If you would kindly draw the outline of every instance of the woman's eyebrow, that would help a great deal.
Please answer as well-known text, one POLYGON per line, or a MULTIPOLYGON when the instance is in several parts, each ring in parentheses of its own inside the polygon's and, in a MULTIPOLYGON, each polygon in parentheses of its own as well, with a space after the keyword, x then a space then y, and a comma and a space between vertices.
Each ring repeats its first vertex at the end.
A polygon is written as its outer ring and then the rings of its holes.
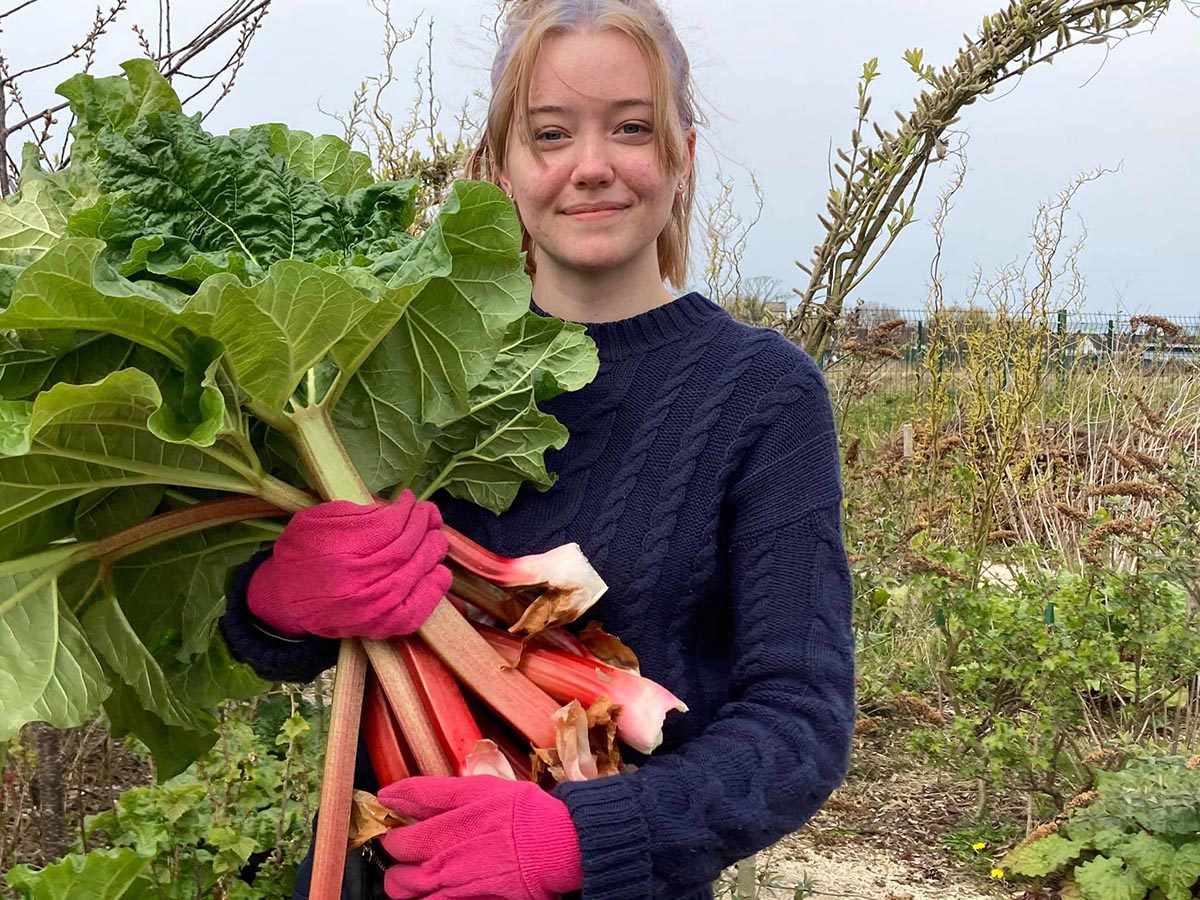
MULTIPOLYGON (((608 106, 610 110, 622 109, 632 107, 654 107, 650 100, 638 98, 629 98, 610 102, 608 106)), ((535 107, 529 107, 528 114, 532 116, 539 113, 562 114, 569 112, 567 108, 556 105, 542 105, 535 107)))

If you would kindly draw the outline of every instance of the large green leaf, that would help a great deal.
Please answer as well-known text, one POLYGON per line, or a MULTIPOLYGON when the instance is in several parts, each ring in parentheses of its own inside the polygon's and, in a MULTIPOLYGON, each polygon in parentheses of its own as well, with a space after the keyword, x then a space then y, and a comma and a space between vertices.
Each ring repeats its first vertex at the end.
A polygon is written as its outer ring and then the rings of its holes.
POLYGON ((331 135, 314 136, 308 132, 290 129, 282 123, 269 123, 255 126, 253 130, 265 132, 269 137, 270 152, 282 158, 291 170, 322 185, 331 194, 347 194, 372 184, 370 157, 365 154, 354 150, 344 140, 331 135))
POLYGON ((115 598, 110 594, 90 607, 83 617, 82 624, 91 645, 107 664, 134 692, 145 709, 154 713, 167 725, 197 730, 201 727, 194 713, 177 698, 160 666, 133 629, 115 598))
MULTIPOLYGON (((0 264, 16 267, 24 266, 38 258, 66 232, 68 219, 74 211, 95 201, 98 195, 98 186, 92 176, 84 170, 69 170, 49 175, 41 170, 38 147, 32 144, 25 145, 18 192, 0 203, 0 264)), ((0 295, 7 297, 11 288, 0 289, 0 295)))
POLYGON ((147 549, 120 561, 112 571, 113 590, 134 630, 166 667, 168 657, 174 657, 179 663, 190 664, 195 656, 207 652, 216 622, 224 609, 224 584, 229 570, 245 562, 272 534, 245 524, 212 529, 179 538, 147 549))
POLYGON ((73 530, 76 538, 83 541, 97 540, 143 522, 155 511, 164 496, 165 488, 161 485, 136 485, 128 487, 105 489, 86 496, 79 501, 73 513, 73 530))
POLYGON ((1191 900, 1193 887, 1200 881, 1200 840, 1190 842, 1178 848, 1169 841, 1143 832, 1133 836, 1112 851, 1124 859, 1129 867, 1133 868, 1148 882, 1163 889, 1169 900, 1191 900))
POLYGON ((149 484, 183 486, 252 494, 256 461, 247 459, 239 435, 223 434, 208 447, 165 441, 149 430, 151 419, 161 406, 161 392, 153 378, 137 369, 116 371, 98 383, 86 385, 61 384, 38 395, 35 401, 0 402, 0 529, 11 527, 52 507, 104 488, 149 484))
POLYGON ((96 153, 96 137, 105 130, 123 132, 149 114, 159 112, 182 112, 182 106, 175 92, 159 72, 154 62, 148 59, 134 59, 121 64, 126 76, 95 77, 82 72, 57 86, 56 92, 68 100, 75 122, 71 130, 74 137, 71 153, 73 167, 92 164, 96 153))
POLYGON ((1147 882, 1134 870, 1126 868, 1122 859, 1118 857, 1107 857, 1101 856, 1077 866, 1074 873, 1075 879, 1087 900, 1144 900, 1148 886, 1147 882))
POLYGON ((273 265, 266 279, 249 287, 232 275, 218 275, 207 280, 186 308, 184 319, 193 329, 223 343, 225 357, 241 391, 273 413, 280 413, 307 371, 315 366, 363 312, 372 305, 372 301, 335 273, 306 262, 286 260, 273 265))
POLYGON ((548 399, 566 390, 577 390, 593 379, 599 366, 596 352, 583 327, 530 313, 509 328, 503 347, 486 379, 471 391, 469 415, 446 427, 426 453, 425 477, 413 487, 423 494, 439 487, 499 514, 511 504, 521 484, 526 481, 543 490, 555 481, 545 468, 544 453, 550 448, 562 449, 569 435, 554 418, 538 410, 535 401, 548 399))
POLYGON ((177 311, 163 301, 163 297, 120 276, 106 260, 103 241, 84 238, 63 239, 24 270, 15 283, 10 304, 0 315, 0 329, 62 330, 79 329, 116 335, 160 352, 181 364, 188 354, 187 336, 177 311))
MULTIPOLYGON (((126 193, 72 219, 71 227, 103 238, 112 249, 132 255, 133 242, 148 235, 173 235, 200 253, 235 253, 261 272, 285 258, 318 261, 384 253, 412 240, 406 231, 412 221, 416 181, 368 184, 344 196, 329 193, 321 184, 291 169, 283 157, 271 153, 271 135, 265 130, 247 129, 222 137, 204 132, 197 116, 163 113, 150 115, 123 132, 105 131, 99 135, 101 184, 108 194, 126 193)), ((183 255, 177 246, 171 265, 180 265, 183 255)))
POLYGON ((437 472, 430 481, 420 479, 412 486, 422 497, 439 488, 499 514, 511 505, 523 481, 545 490, 556 480, 545 470, 544 455, 549 448, 562 449, 568 438, 568 432, 556 419, 537 409, 530 393, 507 396, 448 426, 427 453, 426 471, 437 472))
POLYGON ((107 681, 72 612, 62 601, 58 588, 58 577, 70 566, 76 547, 55 548, 36 555, 0 563, 0 656, 5 660, 0 670, 0 741, 12 737, 29 721, 45 721, 61 729, 83 724, 108 693, 107 681))
POLYGON ((10 886, 20 891, 27 900, 133 900, 151 896, 152 885, 139 877, 152 862, 149 856, 140 856, 133 848, 97 850, 87 854, 71 854, 61 861, 37 870, 24 866, 16 866, 5 875, 10 886))
POLYGON ((45 547, 49 544, 71 534, 75 512, 75 504, 67 502, 50 508, 39 514, 23 519, 8 527, 0 530, 0 559, 14 559, 45 547))
POLYGON ((402 355, 410 358, 401 365, 418 376, 416 383, 407 386, 417 396, 419 421, 441 425, 467 414, 469 391, 488 375, 508 327, 529 311, 530 281, 524 270, 519 227, 512 205, 495 186, 477 182, 456 182, 435 224, 454 264, 449 276, 433 278, 413 301, 388 335, 387 359, 396 365, 402 355))
POLYGON ((1043 877, 1064 867, 1068 863, 1078 858, 1088 845, 1085 841, 1069 840, 1058 834, 1052 834, 1038 840, 1020 845, 1008 853, 1001 862, 1002 867, 1010 870, 1017 874, 1032 877, 1043 877))

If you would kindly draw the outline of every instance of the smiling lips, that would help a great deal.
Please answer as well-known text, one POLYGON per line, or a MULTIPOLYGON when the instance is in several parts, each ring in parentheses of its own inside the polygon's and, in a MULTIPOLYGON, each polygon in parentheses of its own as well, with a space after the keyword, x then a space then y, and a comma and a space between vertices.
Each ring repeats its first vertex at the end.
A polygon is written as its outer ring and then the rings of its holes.
POLYGON ((611 202, 589 204, 581 204, 564 209, 565 214, 578 220, 590 221, 596 219, 608 218, 626 207, 625 205, 611 202))

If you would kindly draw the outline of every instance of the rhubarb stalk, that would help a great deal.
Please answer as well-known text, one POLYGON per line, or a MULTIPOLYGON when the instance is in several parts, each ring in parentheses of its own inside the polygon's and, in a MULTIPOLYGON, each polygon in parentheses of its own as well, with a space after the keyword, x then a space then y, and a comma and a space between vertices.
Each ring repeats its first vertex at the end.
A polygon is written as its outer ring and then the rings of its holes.
POLYGON ((511 667, 447 601, 442 600, 417 633, 441 660, 460 680, 535 747, 552 747, 555 741, 555 730, 552 718, 559 704, 522 674, 511 667))
POLYGON ((501 630, 475 623, 474 628, 507 662, 558 701, 565 703, 576 700, 589 707, 603 696, 622 709, 617 717, 617 734, 623 742, 642 753, 649 754, 661 744, 663 723, 667 712, 673 709, 686 712, 687 706, 672 693, 651 680, 633 673, 563 651, 522 644, 521 639, 501 630))
POLYGON ((378 679, 373 673, 368 673, 362 719, 362 727, 369 756, 378 781, 381 788, 408 777, 412 774, 404 756, 400 731, 378 679))
POLYGON ((531 634, 553 625, 565 624, 575 620, 603 595, 608 587, 587 560, 577 543, 569 543, 539 554, 533 554, 511 559, 502 557, 481 546, 448 526, 442 526, 448 539, 450 560, 473 574, 501 587, 536 587, 542 589, 540 595, 528 605, 511 629, 531 634))
POLYGON ((424 775, 450 776, 457 773, 429 716, 426 712, 420 689, 406 661, 391 643, 382 641, 363 641, 364 645, 392 711, 395 716, 420 773, 424 775))

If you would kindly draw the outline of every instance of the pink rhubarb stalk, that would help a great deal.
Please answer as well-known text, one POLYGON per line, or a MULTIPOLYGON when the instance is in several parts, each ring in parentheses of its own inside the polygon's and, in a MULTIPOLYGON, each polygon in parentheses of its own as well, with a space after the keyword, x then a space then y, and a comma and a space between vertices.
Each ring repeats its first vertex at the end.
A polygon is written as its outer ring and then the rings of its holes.
POLYGON ((380 641, 362 641, 392 711, 395 716, 420 773, 424 775, 450 776, 456 774, 455 768, 442 742, 441 737, 426 711, 421 691, 411 670, 401 653, 391 643, 380 641))
POLYGON ((448 526, 442 528, 449 541, 449 557, 451 561, 472 573, 501 587, 538 587, 542 589, 542 596, 533 602, 514 626, 514 630, 538 630, 548 624, 564 624, 575 620, 605 593, 607 586, 587 560, 577 543, 566 544, 545 552, 511 559, 500 556, 481 546, 448 526))
POLYGON ((412 772, 404 755, 401 734, 376 675, 368 673, 362 718, 362 729, 369 756, 379 784, 383 787, 410 776, 412 772))
POLYGON ((513 767, 495 742, 485 739, 480 739, 475 747, 465 758, 462 772, 463 776, 478 775, 490 775, 510 780, 518 780, 513 767))
POLYGON ((512 668, 447 600, 442 600, 417 633, 456 677, 535 747, 553 747, 555 740, 553 716, 559 704, 520 672, 512 668))
POLYGON ((401 640, 396 643, 420 694, 425 713, 439 734, 442 746, 457 774, 462 775, 470 774, 476 769, 493 775, 507 769, 506 777, 514 778, 512 771, 494 743, 485 740, 454 677, 433 652, 419 640, 401 640))
POLYGON ((667 689, 642 676, 566 652, 523 644, 521 639, 504 631, 476 623, 475 628, 504 659, 559 702, 567 703, 576 699, 587 708, 603 696, 622 709, 617 717, 617 735, 625 744, 644 754, 649 754, 661 744, 663 738, 662 727, 667 713, 671 710, 687 711, 687 706, 667 689))

